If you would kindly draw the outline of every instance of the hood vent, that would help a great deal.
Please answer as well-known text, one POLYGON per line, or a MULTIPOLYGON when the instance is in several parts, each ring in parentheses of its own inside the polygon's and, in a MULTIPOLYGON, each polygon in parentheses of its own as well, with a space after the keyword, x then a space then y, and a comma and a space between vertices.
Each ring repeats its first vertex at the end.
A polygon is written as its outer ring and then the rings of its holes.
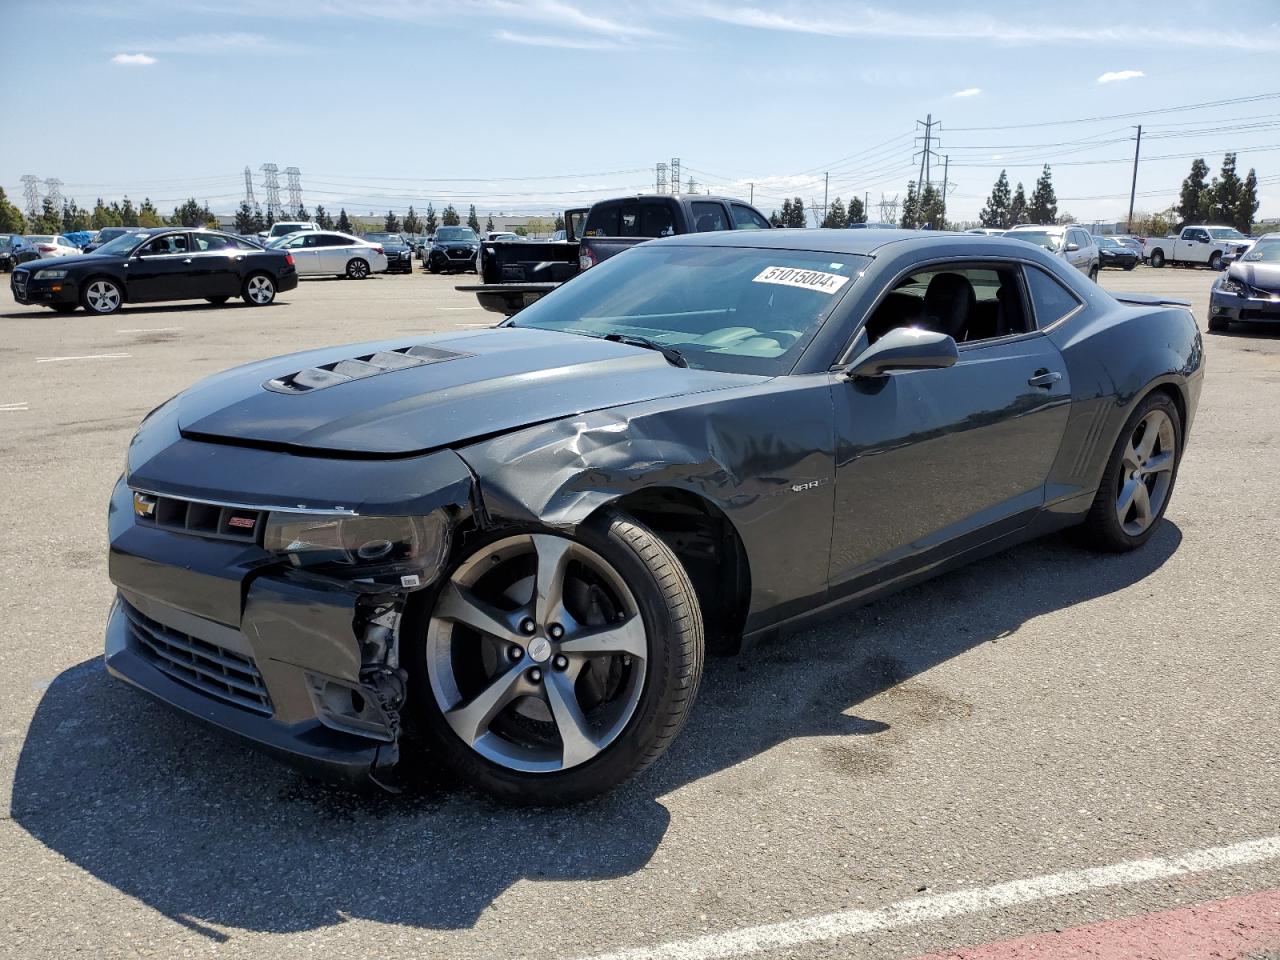
POLYGON ((418 345, 374 353, 302 370, 298 372, 267 381, 263 387, 274 392, 288 394, 301 394, 355 380, 403 369, 414 368, 429 364, 473 356, 469 354, 423 345, 418 345))

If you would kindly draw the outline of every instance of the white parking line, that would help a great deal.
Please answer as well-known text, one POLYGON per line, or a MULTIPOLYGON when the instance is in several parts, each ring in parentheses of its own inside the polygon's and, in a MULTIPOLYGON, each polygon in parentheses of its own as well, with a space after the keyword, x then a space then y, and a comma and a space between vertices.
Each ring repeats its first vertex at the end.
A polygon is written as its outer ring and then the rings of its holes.
POLYGON ((71 356, 48 357, 36 358, 35 362, 40 363, 86 360, 111 359, 128 358, 132 354, 124 353, 114 353, 112 354, 71 356))
POLYGON ((182 326, 171 326, 167 327, 147 328, 123 328, 116 331, 118 333, 164 332, 183 330, 182 326))
POLYGON ((0 403, 0 412, 28 412, 28 403, 24 401, 16 402, 0 403))
POLYGON ((1184 874, 1221 870, 1280 858, 1280 835, 1267 838, 1200 850, 1177 857, 1137 860, 1013 881, 985 887, 909 899, 877 909, 854 909, 789 921, 743 928, 649 947, 632 948, 596 956, 592 960, 712 960, 794 948, 806 944, 830 941, 853 935, 917 925, 949 917, 984 912, 1102 888, 1131 885, 1184 874))

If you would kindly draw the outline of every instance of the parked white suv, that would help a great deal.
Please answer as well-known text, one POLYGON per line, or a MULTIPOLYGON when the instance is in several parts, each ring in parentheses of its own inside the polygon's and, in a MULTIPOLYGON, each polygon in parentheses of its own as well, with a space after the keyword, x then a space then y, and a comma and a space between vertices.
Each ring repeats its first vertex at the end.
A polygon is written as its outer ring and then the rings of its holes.
POLYGON ((1023 224, 1010 229, 1004 236, 1037 244, 1053 255, 1063 259, 1093 280, 1097 280, 1100 267, 1100 252, 1089 231, 1081 227, 1073 225, 1037 225, 1023 224))
POLYGON ((295 233, 269 242, 269 248, 284 249, 293 255, 299 276, 344 276, 351 279, 364 279, 372 273, 386 272, 389 262, 382 247, 358 237, 340 233, 312 229, 295 233))
POLYGON ((1223 268, 1222 258, 1229 253, 1238 255, 1254 241, 1232 227, 1212 225, 1185 226, 1178 235, 1162 238, 1148 238, 1143 242, 1142 255, 1153 268, 1160 268, 1166 264, 1205 265, 1215 272, 1223 268))
POLYGON ((320 229, 314 222, 302 221, 281 221, 273 224, 269 230, 258 232, 259 238, 266 242, 303 231, 316 231, 320 229))

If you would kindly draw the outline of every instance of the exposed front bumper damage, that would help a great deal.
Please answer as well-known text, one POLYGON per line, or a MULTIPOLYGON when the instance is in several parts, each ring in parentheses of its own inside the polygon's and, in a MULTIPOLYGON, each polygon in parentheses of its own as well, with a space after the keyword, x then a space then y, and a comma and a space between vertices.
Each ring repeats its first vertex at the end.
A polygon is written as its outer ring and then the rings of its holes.
POLYGON ((1232 322, 1245 322, 1280 323, 1280 292, 1274 293, 1257 291, 1250 295, 1244 295, 1223 291, 1216 285, 1211 292, 1209 312, 1211 318, 1222 319, 1232 322))
MULTIPOLYGON (((388 772, 400 759, 401 711, 406 701, 407 678, 400 662, 400 623, 411 593, 429 585, 429 578, 397 583, 398 578, 338 579, 291 566, 255 543, 221 541, 136 522, 131 485, 216 502, 271 506, 254 487, 258 477, 281 484, 281 465, 295 466, 303 478, 317 473, 278 452, 239 449, 210 452, 209 445, 179 440, 116 484, 109 512, 109 573, 119 591, 106 628, 105 657, 108 672, 176 708, 315 774, 356 784, 389 784, 388 772), (194 456, 229 461, 228 470, 241 475, 240 493, 233 496, 216 487, 203 492, 175 488, 194 456), (260 456, 274 460, 274 477, 254 469, 260 456)), ((472 480, 465 463, 448 452, 400 461, 329 461, 323 473, 329 496, 301 496, 297 489, 281 491, 274 503, 278 507, 327 504, 362 512, 353 484, 404 491, 402 510, 446 509, 457 522, 471 514, 472 480), (434 494, 410 493, 409 470, 436 477, 434 494)), ((220 470, 205 470, 201 480, 218 480, 220 470)), ((364 512, 387 511, 389 504, 372 504, 364 512)))

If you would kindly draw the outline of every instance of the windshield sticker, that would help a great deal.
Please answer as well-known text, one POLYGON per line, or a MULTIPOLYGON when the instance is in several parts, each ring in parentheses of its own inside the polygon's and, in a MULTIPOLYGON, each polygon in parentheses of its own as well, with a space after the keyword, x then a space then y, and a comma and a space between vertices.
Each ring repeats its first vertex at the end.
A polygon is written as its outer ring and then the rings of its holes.
POLYGON ((753 282, 791 286, 815 291, 830 295, 837 293, 848 281, 850 277, 819 271, 779 266, 768 266, 757 276, 753 278, 753 282))

